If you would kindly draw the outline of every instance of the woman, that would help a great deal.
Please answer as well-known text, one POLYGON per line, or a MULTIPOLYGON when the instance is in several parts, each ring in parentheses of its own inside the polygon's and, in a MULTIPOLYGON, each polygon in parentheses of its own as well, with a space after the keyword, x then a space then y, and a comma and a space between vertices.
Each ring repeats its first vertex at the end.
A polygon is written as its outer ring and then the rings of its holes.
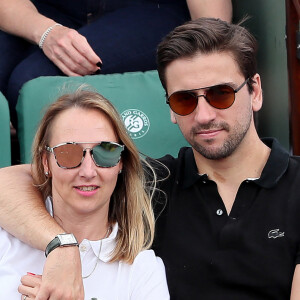
MULTIPOLYGON (((48 211, 67 233, 73 233, 79 244, 85 293, 85 299, 169 299, 163 263, 160 258, 155 257, 154 252, 148 249, 152 243, 154 232, 154 219, 152 210, 150 193, 145 192, 146 182, 138 151, 128 135, 119 115, 110 102, 97 93, 80 89, 74 93, 63 95, 49 107, 41 122, 34 141, 32 171, 35 183, 40 189, 45 198, 48 211)), ((1 295, 5 295, 7 299, 18 299, 18 288, 20 277, 27 272, 41 275, 46 257, 42 251, 31 248, 2 229, 0 233, 0 277, 1 295)), ((30 276, 28 285, 19 287, 24 299, 35 299, 40 276, 30 276)), ((46 256, 56 249, 49 244, 46 256)))

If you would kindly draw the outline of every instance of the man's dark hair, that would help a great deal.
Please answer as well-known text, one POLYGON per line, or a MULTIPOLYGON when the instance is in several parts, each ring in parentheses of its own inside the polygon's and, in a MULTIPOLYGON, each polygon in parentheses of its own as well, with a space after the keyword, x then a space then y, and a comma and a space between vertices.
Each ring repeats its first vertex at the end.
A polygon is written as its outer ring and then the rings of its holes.
POLYGON ((190 58, 200 53, 207 54, 221 52, 226 52, 230 53, 237 63, 238 66, 245 79, 250 78, 248 82, 248 87, 250 94, 253 90, 251 78, 257 73, 256 52, 257 54, 257 42, 253 35, 242 26, 228 23, 219 19, 209 18, 200 18, 177 27, 165 37, 159 45, 157 51, 157 62, 159 77, 164 88, 167 92, 165 74, 166 68, 170 63, 180 58, 190 58))

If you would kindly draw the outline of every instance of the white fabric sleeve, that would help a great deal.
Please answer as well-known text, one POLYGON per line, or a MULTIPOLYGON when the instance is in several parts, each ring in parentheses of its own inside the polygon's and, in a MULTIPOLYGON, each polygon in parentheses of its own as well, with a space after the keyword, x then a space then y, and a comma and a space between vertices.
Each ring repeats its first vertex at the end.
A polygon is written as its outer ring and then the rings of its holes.
POLYGON ((1 227, 0 228, 0 242, 1 240, 0 245, 0 261, 4 259, 3 258, 5 254, 5 253, 9 247, 10 246, 6 243, 8 242, 7 235, 6 231, 1 227))
POLYGON ((153 250, 147 250, 141 252, 136 258, 133 264, 133 269, 131 281, 131 291, 130 300, 169 300, 170 298, 166 279, 165 268, 161 258, 156 257, 153 250))

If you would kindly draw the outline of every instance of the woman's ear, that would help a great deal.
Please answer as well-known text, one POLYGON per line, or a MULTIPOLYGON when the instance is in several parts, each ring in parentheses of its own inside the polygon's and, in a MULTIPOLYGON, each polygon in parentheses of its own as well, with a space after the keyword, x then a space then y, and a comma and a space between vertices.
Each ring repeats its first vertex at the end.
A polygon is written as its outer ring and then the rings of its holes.
POLYGON ((123 169, 123 167, 122 158, 119 163, 119 170, 118 174, 121 174, 123 169))
POLYGON ((50 177, 50 170, 48 160, 47 154, 44 152, 42 155, 42 162, 44 170, 44 173, 46 177, 50 177))
POLYGON ((253 91, 251 95, 252 99, 252 108, 254 112, 258 111, 261 109, 263 102, 263 96, 262 92, 260 75, 259 74, 255 74, 252 78, 252 80, 254 81, 253 85, 252 83, 253 91))

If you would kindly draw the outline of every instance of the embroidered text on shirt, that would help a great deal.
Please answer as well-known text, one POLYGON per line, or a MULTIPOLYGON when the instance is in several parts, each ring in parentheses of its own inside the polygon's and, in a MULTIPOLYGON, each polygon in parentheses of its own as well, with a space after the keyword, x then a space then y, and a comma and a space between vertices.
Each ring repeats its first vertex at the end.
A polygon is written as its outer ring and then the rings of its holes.
POLYGON ((284 232, 279 232, 279 229, 275 229, 271 230, 268 234, 268 238, 273 238, 275 239, 279 237, 283 237, 284 236, 284 232))

